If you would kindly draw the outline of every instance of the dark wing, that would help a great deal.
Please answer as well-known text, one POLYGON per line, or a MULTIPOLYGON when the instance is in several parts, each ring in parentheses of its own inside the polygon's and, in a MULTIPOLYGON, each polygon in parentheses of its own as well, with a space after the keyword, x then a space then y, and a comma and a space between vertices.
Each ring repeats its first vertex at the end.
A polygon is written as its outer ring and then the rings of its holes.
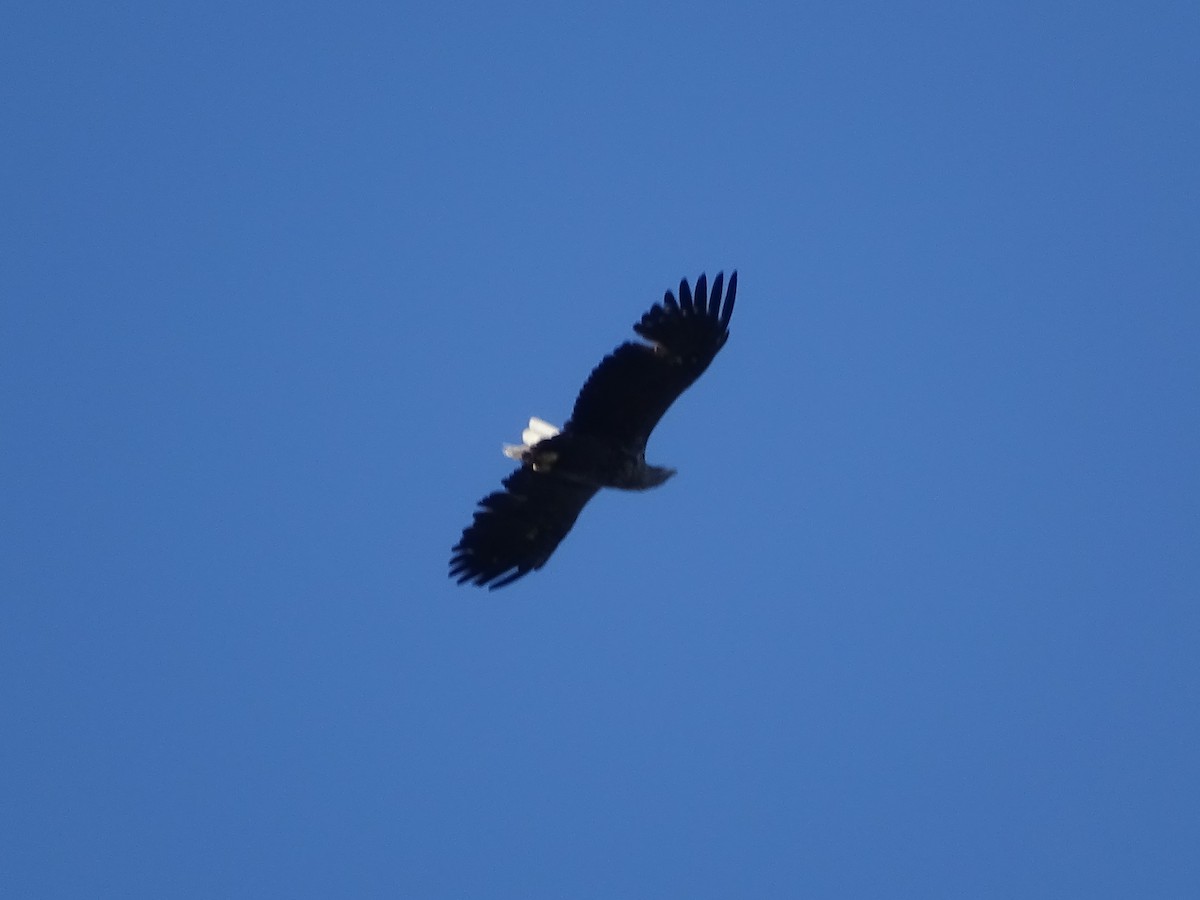
POLYGON ((522 466, 507 477, 502 484, 506 490, 492 493, 481 500, 473 521, 454 548, 450 564, 450 576, 460 584, 468 582, 494 589, 502 587, 543 566, 572 527, 581 511, 598 488, 569 481, 522 466))
POLYGON ((736 296, 737 272, 732 274, 722 303, 723 274, 716 275, 710 292, 704 274, 697 279, 694 295, 685 279, 680 284, 678 299, 668 290, 662 303, 654 305, 633 329, 652 344, 629 342, 620 346, 591 373, 576 401, 573 412, 564 430, 601 436, 635 449, 643 449, 650 433, 674 400, 704 372, 726 341, 736 296))

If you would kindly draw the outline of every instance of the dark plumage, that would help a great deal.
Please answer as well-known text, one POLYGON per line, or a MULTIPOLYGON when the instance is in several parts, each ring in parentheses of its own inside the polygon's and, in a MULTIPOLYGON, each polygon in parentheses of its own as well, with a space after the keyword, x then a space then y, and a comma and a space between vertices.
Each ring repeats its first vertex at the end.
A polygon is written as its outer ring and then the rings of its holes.
POLYGON ((686 280, 680 282, 678 298, 670 291, 633 326, 636 333, 650 343, 625 342, 597 366, 580 391, 571 416, 561 431, 535 418, 523 434, 524 444, 506 446, 505 453, 522 464, 503 481, 504 490, 487 495, 452 551, 450 577, 495 589, 542 567, 571 528, 586 503, 602 487, 642 490, 662 484, 675 470, 646 464, 644 453, 650 433, 669 407, 707 368, 726 341, 736 296, 737 272, 733 272, 723 296, 724 277, 718 273, 710 291, 704 274, 697 279, 694 294, 686 280))

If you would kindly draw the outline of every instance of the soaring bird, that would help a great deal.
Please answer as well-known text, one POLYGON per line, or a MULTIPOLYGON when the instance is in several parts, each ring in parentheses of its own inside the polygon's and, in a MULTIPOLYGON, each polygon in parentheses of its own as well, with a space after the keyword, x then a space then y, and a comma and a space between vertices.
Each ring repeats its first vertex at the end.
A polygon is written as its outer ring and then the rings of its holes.
POLYGON ((503 452, 521 465, 502 481, 503 489, 485 496, 452 552, 449 577, 496 590, 543 566, 572 527, 586 503, 603 487, 637 491, 656 487, 676 473, 674 469, 648 464, 644 455, 649 435, 668 408, 708 367, 727 340, 736 296, 737 275, 734 271, 725 290, 723 273, 716 276, 710 289, 702 273, 691 290, 686 279, 679 283, 678 300, 671 290, 634 325, 634 331, 648 343, 633 340, 620 345, 593 370, 576 399, 572 415, 561 430, 538 418, 531 418, 519 445, 504 445, 503 452))

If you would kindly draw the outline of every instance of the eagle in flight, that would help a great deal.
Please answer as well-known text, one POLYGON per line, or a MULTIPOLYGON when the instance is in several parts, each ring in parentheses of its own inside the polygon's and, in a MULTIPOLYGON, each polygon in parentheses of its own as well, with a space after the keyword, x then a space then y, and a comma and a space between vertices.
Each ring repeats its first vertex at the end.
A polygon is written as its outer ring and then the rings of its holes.
POLYGON ((661 304, 655 304, 633 328, 647 343, 632 341, 622 344, 594 369, 578 395, 570 418, 561 430, 536 417, 531 419, 519 445, 504 445, 503 453, 521 464, 503 482, 503 489, 482 498, 473 520, 452 550, 449 577, 496 590, 544 566, 592 496, 603 486, 634 491, 656 487, 675 474, 675 470, 646 463, 645 448, 651 432, 668 408, 708 367, 728 339, 737 286, 736 270, 725 287, 723 274, 717 274, 710 288, 702 273, 691 290, 686 279, 680 282, 678 298, 668 289, 661 304))

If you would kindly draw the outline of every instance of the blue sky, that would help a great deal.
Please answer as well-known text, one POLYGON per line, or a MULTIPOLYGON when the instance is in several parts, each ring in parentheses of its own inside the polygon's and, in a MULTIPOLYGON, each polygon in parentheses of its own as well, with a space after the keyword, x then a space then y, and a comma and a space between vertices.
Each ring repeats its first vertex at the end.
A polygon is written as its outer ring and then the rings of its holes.
POLYGON ((1188 897, 1200 895, 1200 352, 1200 8, 1191 3, 493 4, 39 4, 9 5, 0 28, 0 96, 4 100, 0 452, 3 456, 0 636, 0 895, 15 897, 1188 897), (681 473, 652 494, 598 496, 546 569, 496 594, 456 587, 445 577, 450 546, 511 465, 499 452, 532 413, 561 424, 589 370, 679 278, 738 268, 741 287, 729 345, 655 432, 649 458, 681 473))

